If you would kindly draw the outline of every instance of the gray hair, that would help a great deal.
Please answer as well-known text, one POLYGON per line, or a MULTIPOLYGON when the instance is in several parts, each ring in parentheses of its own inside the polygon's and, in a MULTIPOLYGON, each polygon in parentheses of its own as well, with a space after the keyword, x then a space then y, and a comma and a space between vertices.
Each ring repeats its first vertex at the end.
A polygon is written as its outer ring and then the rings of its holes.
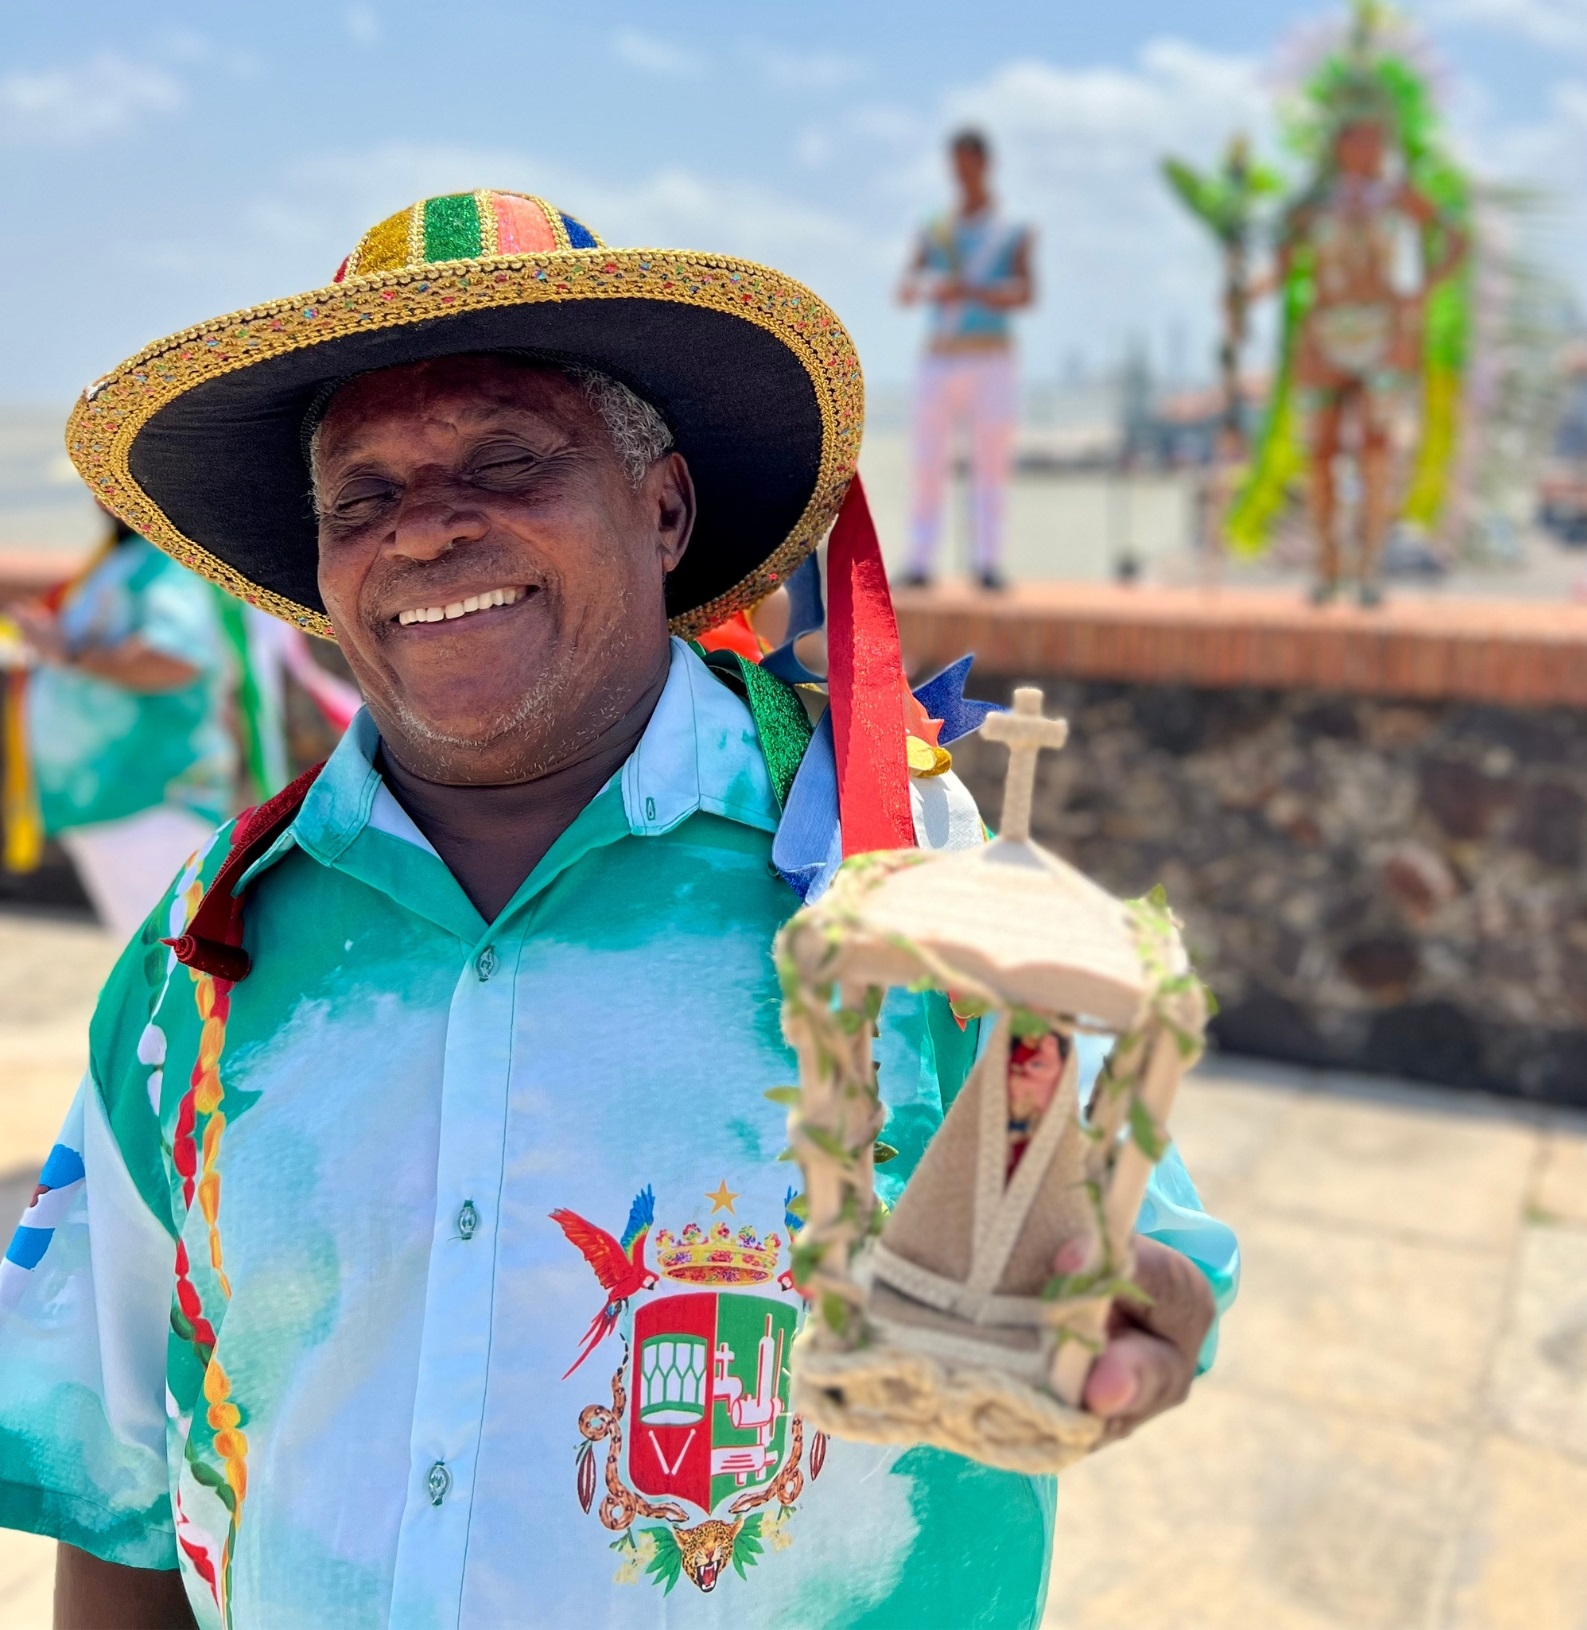
MULTIPOLYGON (((591 367, 529 356, 527 360, 561 374, 581 389, 586 401, 600 419, 632 487, 637 490, 654 462, 673 450, 676 440, 659 411, 648 401, 611 376, 591 367)), ((344 378, 321 390, 309 412, 304 448, 310 472, 314 510, 319 513, 319 445, 324 416, 333 395, 350 380, 344 378)))
POLYGON ((602 421, 632 486, 637 489, 654 462, 674 449, 674 436, 657 409, 627 386, 596 369, 571 364, 561 369, 568 378, 582 388, 587 401, 602 421))

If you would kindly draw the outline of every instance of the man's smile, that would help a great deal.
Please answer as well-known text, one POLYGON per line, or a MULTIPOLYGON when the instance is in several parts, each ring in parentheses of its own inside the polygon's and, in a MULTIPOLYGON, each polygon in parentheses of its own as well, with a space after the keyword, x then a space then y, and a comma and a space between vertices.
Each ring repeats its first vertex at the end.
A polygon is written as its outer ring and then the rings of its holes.
POLYGON ((536 585, 510 585, 474 593, 445 602, 401 610, 391 619, 401 626, 455 620, 498 608, 516 605, 538 590, 536 585))

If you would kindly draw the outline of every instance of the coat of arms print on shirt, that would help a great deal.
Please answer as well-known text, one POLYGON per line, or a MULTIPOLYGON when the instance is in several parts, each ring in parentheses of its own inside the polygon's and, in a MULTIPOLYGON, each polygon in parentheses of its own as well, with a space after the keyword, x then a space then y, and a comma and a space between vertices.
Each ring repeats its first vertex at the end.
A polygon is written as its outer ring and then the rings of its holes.
MULTIPOLYGON (((788 1268, 778 1269, 786 1237, 742 1224, 688 1222, 677 1235, 662 1227, 651 1240, 656 1201, 649 1187, 637 1194, 620 1238, 566 1209, 551 1214, 594 1271, 607 1299, 584 1334, 568 1376, 593 1356, 598 1366, 611 1352, 604 1339, 616 1331, 620 1347, 610 1378, 610 1403, 590 1403, 579 1414, 575 1482, 580 1506, 617 1535, 618 1583, 648 1580, 670 1592, 682 1576, 704 1593, 715 1589, 729 1568, 745 1579, 767 1549, 791 1544, 789 1524, 808 1475, 817 1479, 825 1459, 826 1437, 814 1432, 807 1444, 802 1421, 789 1410, 790 1352, 805 1309, 788 1268)), ((705 1196, 713 1210, 734 1216, 738 1198, 725 1180, 705 1196)), ((788 1241, 798 1226, 790 1189, 784 1208, 788 1241)))

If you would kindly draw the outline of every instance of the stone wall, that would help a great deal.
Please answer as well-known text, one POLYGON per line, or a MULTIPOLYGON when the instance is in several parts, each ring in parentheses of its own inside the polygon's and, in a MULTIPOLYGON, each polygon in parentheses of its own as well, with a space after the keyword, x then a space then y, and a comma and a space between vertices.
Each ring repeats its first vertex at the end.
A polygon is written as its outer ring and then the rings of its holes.
MULTIPOLYGON (((1401 700, 1299 691, 1142 686, 1046 678, 1048 711, 1068 715, 1072 741, 1060 755, 1043 755, 1035 821, 1037 836, 1114 890, 1135 895, 1163 882, 1222 1009, 1215 1032, 1226 1049, 1558 1100, 1587 1102, 1587 733, 1579 711, 1401 700)), ((973 738, 954 745, 955 762, 996 826, 1004 750, 973 738)), ((1008 683, 971 687, 1006 700, 1008 683)))

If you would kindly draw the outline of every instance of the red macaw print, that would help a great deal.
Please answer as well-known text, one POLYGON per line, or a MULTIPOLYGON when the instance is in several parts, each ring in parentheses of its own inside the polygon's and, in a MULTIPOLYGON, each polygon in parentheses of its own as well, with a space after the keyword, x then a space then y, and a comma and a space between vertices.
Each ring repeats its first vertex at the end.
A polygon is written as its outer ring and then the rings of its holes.
POLYGON ((549 1215, 586 1258, 607 1295, 607 1302, 587 1329, 580 1352, 563 1378, 570 1376, 614 1327, 629 1297, 655 1286, 659 1278, 645 1263, 645 1241, 654 1219, 654 1196, 648 1185, 633 1201, 621 1240, 569 1210, 559 1209, 549 1215))

